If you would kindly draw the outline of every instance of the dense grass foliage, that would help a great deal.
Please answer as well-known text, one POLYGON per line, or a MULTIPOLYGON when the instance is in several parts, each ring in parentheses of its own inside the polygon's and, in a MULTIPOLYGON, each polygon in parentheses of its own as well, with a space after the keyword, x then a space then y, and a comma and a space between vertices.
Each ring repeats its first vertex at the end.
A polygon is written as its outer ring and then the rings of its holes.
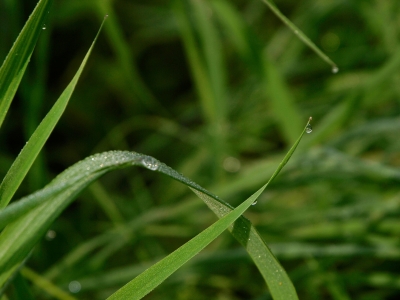
MULTIPOLYGON (((22 197, 41 188, 67 167, 92 154, 110 150, 128 150, 148 154, 173 167, 234 206, 240 203, 267 181, 299 134, 309 116, 313 116, 313 132, 305 136, 289 164, 246 214, 288 273, 301 299, 397 299, 399 295, 400 162, 398 133, 400 128, 400 81, 399 22, 400 4, 396 1, 274 1, 280 10, 339 66, 338 73, 305 44, 261 1, 155 1, 59 1, 55 0, 15 99, 2 125, 0 133, 0 178, 4 177, 23 146, 75 74, 105 15, 109 17, 64 114, 14 198, 22 197)), ((8 290, 10 297, 41 299, 104 299, 144 270, 182 245, 218 219, 185 185, 148 170, 134 168, 110 173, 91 185, 56 221, 31 254, 27 263, 8 290), (27 285, 31 286, 29 295, 23 295, 27 285)), ((243 247, 228 233, 224 233, 197 256, 158 287, 144 299, 271 299, 263 278, 243 247)), ((4 59, 37 2, 16 0, 0 3, 0 61, 4 59)))

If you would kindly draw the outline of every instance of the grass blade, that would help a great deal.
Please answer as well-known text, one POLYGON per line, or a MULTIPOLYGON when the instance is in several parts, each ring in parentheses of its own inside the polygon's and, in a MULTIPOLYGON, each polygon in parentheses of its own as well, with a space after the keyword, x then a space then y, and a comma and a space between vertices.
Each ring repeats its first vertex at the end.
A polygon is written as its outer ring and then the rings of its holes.
POLYGON ((337 73, 339 70, 336 64, 321 50, 294 24, 285 16, 284 16, 278 8, 269 0, 262 0, 271 10, 283 23, 289 27, 289 29, 293 31, 295 35, 311 49, 323 60, 331 66, 331 69, 333 73, 337 73))
MULTIPOLYGON (((105 173, 115 169, 138 165, 152 170, 156 170, 177 180, 192 188, 220 218, 224 218, 222 224, 229 226, 233 220, 239 219, 231 229, 234 236, 245 246, 263 275, 275 299, 297 299, 296 293, 292 284, 283 269, 275 259, 249 221, 240 215, 258 196, 278 174, 294 152, 305 130, 284 158, 268 182, 250 198, 243 203, 235 213, 230 214, 234 209, 214 195, 169 167, 155 159, 146 155, 125 151, 113 151, 91 156, 69 168, 58 176, 48 185, 43 189, 10 205, 0 212, 0 220, 1 228, 8 224, 0 236, 0 284, 3 284, 46 231, 55 218, 67 207, 78 193, 88 185, 105 173), (280 272, 271 274, 271 266, 280 272), (225 218, 228 213, 230 217, 225 218)), ((214 236, 222 227, 216 226, 208 232, 214 236)))
MULTIPOLYGON (((142 273, 108 298, 109 300, 140 299, 149 293, 190 259, 210 243, 242 215, 256 200, 273 179, 277 176, 294 152, 302 137, 311 119, 296 142, 286 155, 267 183, 235 209, 231 209, 227 212, 227 206, 214 206, 215 202, 212 198, 196 189, 192 189, 214 212, 218 212, 219 220, 165 258, 142 273)), ((231 227, 235 237, 240 237, 240 242, 246 244, 246 249, 259 257, 264 256, 270 256, 270 264, 257 264, 267 282, 274 299, 298 299, 296 292, 289 278, 283 269, 275 259, 270 251, 264 252, 265 247, 261 247, 252 241, 251 237, 255 238, 259 237, 254 228, 252 234, 246 231, 250 226, 245 226, 240 222, 231 227)))
POLYGON ((220 219, 212 225, 162 260, 142 273, 107 299, 112 300, 116 299, 120 300, 129 299, 131 300, 140 299, 150 292, 178 269, 185 263, 210 243, 232 224, 233 222, 245 212, 247 208, 253 204, 265 188, 265 185, 235 209, 220 219))
POLYGON ((0 128, 2 124, 13 99, 25 71, 39 36, 45 23, 46 18, 53 0, 41 0, 38 3, 15 42, 4 62, 0 70, 0 128))
POLYGON ((75 75, 72 80, 37 128, 14 162, 4 178, 0 186, 0 209, 6 207, 29 170, 60 118, 64 111, 75 88, 79 78, 84 68, 92 50, 102 27, 104 23, 104 20, 92 44, 75 75))

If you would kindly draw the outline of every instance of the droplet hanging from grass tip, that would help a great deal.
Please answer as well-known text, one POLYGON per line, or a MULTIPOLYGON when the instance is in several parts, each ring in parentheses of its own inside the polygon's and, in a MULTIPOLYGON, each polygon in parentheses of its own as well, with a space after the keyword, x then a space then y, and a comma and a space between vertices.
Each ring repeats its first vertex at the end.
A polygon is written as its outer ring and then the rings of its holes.
POLYGON ((333 74, 335 74, 339 72, 339 68, 335 65, 334 65, 331 70, 333 74))
POLYGON ((306 127, 306 133, 311 133, 313 129, 312 128, 311 124, 308 124, 306 127))

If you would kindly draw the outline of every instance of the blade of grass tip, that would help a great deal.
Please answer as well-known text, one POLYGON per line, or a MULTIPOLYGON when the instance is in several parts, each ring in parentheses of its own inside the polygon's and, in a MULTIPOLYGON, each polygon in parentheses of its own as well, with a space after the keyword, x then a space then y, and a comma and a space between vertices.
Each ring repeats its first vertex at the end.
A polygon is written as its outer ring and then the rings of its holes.
POLYGON ((84 68, 105 21, 107 15, 103 21, 97 34, 92 44, 82 62, 77 72, 67 87, 34 132, 29 140, 23 148, 18 156, 8 171, 0 186, 0 209, 6 207, 34 162, 37 156, 47 140, 64 111, 75 88, 79 78, 84 68))
MULTIPOLYGON (((310 117, 309 121, 296 142, 286 155, 267 183, 245 201, 236 208, 222 217, 216 222, 188 242, 160 261, 142 273, 109 297, 108 300, 122 300, 127 299, 131 300, 140 299, 149 293, 184 264, 210 243, 237 220, 250 206, 254 204, 259 196, 269 184, 279 173, 291 157, 305 132, 309 132, 310 128, 310 122, 312 118, 310 117)), ((274 288, 271 293, 279 296, 274 299, 298 299, 292 284, 283 285, 280 281, 280 292, 276 293, 274 288)), ((275 270, 268 270, 269 273, 275 273, 275 270)), ((197 190, 196 192, 202 193, 197 190)))
POLYGON ((0 127, 1 127, 21 80, 28 64, 32 53, 35 47, 38 38, 43 29, 47 15, 52 3, 52 0, 42 0, 39 1, 29 18, 4 61, 0 70, 0 127))
POLYGON ((280 20, 292 30, 296 36, 315 52, 319 57, 331 66, 331 69, 332 73, 337 73, 339 70, 338 66, 321 50, 294 24, 284 15, 281 12, 270 0, 262 0, 280 20))

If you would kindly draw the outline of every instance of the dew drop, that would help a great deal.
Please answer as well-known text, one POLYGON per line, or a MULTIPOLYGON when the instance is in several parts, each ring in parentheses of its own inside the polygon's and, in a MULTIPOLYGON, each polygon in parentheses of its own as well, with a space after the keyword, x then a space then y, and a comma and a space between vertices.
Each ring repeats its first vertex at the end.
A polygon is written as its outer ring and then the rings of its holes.
POLYGON ((45 24, 42 26, 42 30, 46 30, 46 26, 45 24))
POLYGON ((71 281, 68 286, 69 291, 72 293, 78 293, 81 289, 81 285, 79 281, 71 281))
POLYGON ((312 131, 313 130, 311 125, 309 123, 306 127, 306 133, 311 133, 312 131))
POLYGON ((223 168, 227 171, 233 173, 237 172, 239 171, 241 167, 241 163, 240 162, 237 158, 233 157, 227 157, 223 162, 223 168))
POLYGON ((252 205, 256 205, 257 204, 257 200, 253 202, 252 205))
POLYGON ((55 231, 53 230, 48 230, 46 234, 46 240, 50 241, 54 239, 56 236, 57 235, 55 231))
POLYGON ((334 65, 331 70, 332 70, 332 73, 335 74, 339 72, 339 68, 335 65, 334 65))
POLYGON ((104 17, 104 19, 107 19, 109 15, 107 13, 104 17))
POLYGON ((142 161, 143 166, 153 171, 157 170, 159 166, 159 162, 155 159, 150 157, 145 157, 147 158, 143 158, 142 161))

